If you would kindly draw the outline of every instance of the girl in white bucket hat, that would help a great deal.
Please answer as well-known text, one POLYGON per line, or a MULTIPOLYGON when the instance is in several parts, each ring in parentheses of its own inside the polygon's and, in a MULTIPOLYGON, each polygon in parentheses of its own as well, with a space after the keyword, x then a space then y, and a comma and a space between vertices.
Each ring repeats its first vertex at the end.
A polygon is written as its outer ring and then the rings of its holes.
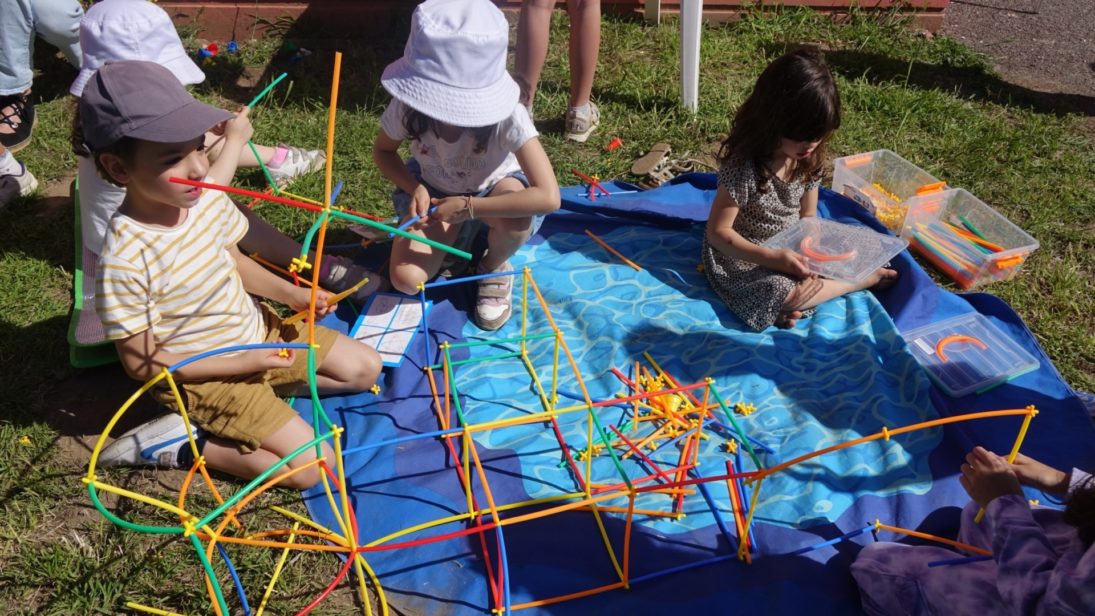
MULTIPOLYGON (((513 278, 508 260, 538 228, 544 216, 560 207, 560 195, 554 172, 526 108, 518 103, 519 87, 506 71, 508 24, 500 10, 488 0, 426 0, 415 9, 404 55, 386 68, 380 81, 393 98, 383 115, 372 153, 379 168, 397 187, 392 200, 400 219, 420 218, 409 230, 448 245, 470 245, 481 225, 488 227, 487 249, 477 265, 479 274, 502 274, 479 279, 474 320, 481 329, 496 330, 511 316, 513 278), (412 157, 406 163, 399 157, 398 147, 407 140, 412 157)), ((392 286, 405 293, 417 293, 419 285, 434 277, 440 271, 446 253, 397 237, 393 247, 390 271, 392 286)))

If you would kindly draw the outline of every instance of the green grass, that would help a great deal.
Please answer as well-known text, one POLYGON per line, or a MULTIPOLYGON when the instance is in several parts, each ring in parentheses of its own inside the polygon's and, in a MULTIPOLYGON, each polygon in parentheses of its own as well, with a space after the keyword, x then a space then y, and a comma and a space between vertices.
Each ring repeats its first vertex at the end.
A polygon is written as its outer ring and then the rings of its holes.
MULTIPOLYGON (((669 142, 677 156, 704 151, 723 137, 731 114, 767 62, 795 42, 811 42, 826 48, 845 102, 844 124, 830 147, 834 156, 888 147, 953 185, 965 187, 1034 235, 1042 244, 1017 278, 985 289, 1009 301, 1030 327, 1067 381, 1076 388, 1095 391, 1095 208, 1090 207, 1095 189, 1095 149, 1082 118, 1057 112, 1043 99, 994 75, 984 59, 953 40, 917 38, 896 18, 856 16, 839 26, 809 12, 787 10, 704 30, 699 111, 693 115, 678 108, 677 25, 649 26, 606 18, 595 98, 602 108, 603 125, 585 146, 563 141, 560 133, 568 86, 565 20, 558 19, 535 110, 543 140, 562 184, 574 184, 571 167, 602 177, 625 177, 633 159, 655 142, 669 142), (625 147, 606 154, 602 145, 619 136, 625 147)), ((117 377, 117 368, 82 374, 68 368, 65 335, 72 285, 72 214, 69 206, 31 198, 0 211, 0 369, 0 507, 0 602, 14 612, 58 614, 118 613, 128 599, 190 613, 209 613, 198 566, 188 544, 116 529, 91 508, 81 479, 88 454, 70 445, 73 429, 57 418, 79 413, 81 400, 69 401, 69 412, 57 403, 79 379, 113 378, 122 390, 115 393, 119 404, 135 386, 117 377)), ((345 46, 334 176, 346 182, 342 204, 387 215, 391 188, 371 164, 371 143, 387 98, 377 81, 383 66, 401 52, 401 39, 371 47, 345 46)), ((324 147, 331 50, 320 49, 297 66, 290 86, 279 87, 253 114, 258 142, 324 147)), ((19 154, 44 183, 70 178, 76 165, 67 143, 69 108, 66 68, 46 61, 46 75, 35 84, 41 117, 33 145, 19 154)), ((239 56, 222 56, 206 67, 210 79, 196 89, 201 97, 227 105, 239 105, 283 70, 279 60, 263 69, 270 56, 285 57, 277 41, 245 42, 239 56)), ((335 576, 335 558, 301 555, 285 573, 275 604, 279 613, 302 607, 335 576)), ((278 554, 255 549, 237 560, 255 604, 278 554)), ((170 498, 178 482, 170 473, 111 473, 110 480, 170 498)), ((311 215, 267 204, 259 212, 291 235, 301 234, 311 224, 311 215)), ((340 613, 353 606, 352 591, 344 589, 317 613, 340 613)), ((296 182, 292 192, 316 196, 322 193, 321 173, 296 182)), ((285 502, 302 511, 294 493, 280 492, 265 496, 262 503, 285 502)), ((254 514, 252 528, 284 524, 259 511, 254 514)), ((263 180, 257 171, 238 175, 241 184, 259 187, 263 180)), ((147 517, 148 511, 125 504, 118 513, 147 517)), ((226 480, 220 484, 230 492, 240 484, 226 480)), ((187 32, 192 44, 200 32, 187 32)))

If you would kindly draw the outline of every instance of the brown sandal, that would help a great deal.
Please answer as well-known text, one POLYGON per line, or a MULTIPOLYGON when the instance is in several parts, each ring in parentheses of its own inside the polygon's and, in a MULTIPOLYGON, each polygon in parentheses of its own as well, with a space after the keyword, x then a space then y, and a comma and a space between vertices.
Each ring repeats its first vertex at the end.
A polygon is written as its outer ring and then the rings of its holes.
POLYGON ((638 176, 648 175, 662 165, 672 149, 665 143, 657 143, 649 151, 639 158, 635 160, 631 168, 631 173, 638 176))

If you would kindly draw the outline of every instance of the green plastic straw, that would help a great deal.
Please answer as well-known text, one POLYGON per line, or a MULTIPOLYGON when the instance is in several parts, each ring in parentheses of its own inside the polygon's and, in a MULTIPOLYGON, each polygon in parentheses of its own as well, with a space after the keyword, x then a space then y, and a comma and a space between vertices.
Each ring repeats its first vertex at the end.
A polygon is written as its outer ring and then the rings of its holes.
POLYGON ((967 227, 970 232, 976 235, 981 239, 985 241, 989 241, 987 237, 971 222, 969 221, 967 217, 963 215, 959 215, 959 218, 963 225, 967 227))
POLYGON ((252 108, 259 102, 282 80, 287 77, 287 71, 276 78, 261 91, 248 103, 247 107, 252 108))
POLYGON ((335 209, 330 211, 332 215, 338 217, 363 224, 372 228, 387 231, 414 241, 420 242, 443 251, 468 260, 472 260, 472 255, 466 251, 460 250, 423 236, 419 236, 369 219, 351 214, 340 210, 335 209))
POLYGON ((231 613, 228 609, 218 580, 215 572, 202 547, 201 543, 196 534, 191 534, 189 538, 194 547, 201 562, 202 566, 210 580, 221 614, 227 614, 231 613))
POLYGON ((274 194, 280 195, 280 190, 276 183, 273 179, 267 167, 254 144, 250 139, 247 144, 250 148, 260 167, 269 185, 273 190, 274 194))
POLYGON ((713 384, 709 384, 708 389, 716 400, 724 414, 738 434, 740 440, 745 446, 757 469, 761 471, 764 467, 760 462, 753 449, 740 426, 725 403, 714 388, 713 384))

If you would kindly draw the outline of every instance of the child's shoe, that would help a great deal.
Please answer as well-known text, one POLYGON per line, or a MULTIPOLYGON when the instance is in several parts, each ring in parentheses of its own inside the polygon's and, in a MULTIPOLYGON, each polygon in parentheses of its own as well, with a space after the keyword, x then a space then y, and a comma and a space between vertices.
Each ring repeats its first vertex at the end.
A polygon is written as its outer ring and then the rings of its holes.
POLYGON ((320 270, 320 282, 322 286, 335 293, 341 292, 360 282, 363 278, 368 278, 368 282, 347 298, 359 307, 370 296, 374 293, 388 289, 388 282, 383 276, 355 263, 342 256, 324 257, 320 270))
MULTIPOLYGON (((185 447, 189 447, 186 429, 181 414, 170 413, 139 426, 123 434, 101 452, 97 462, 104 467, 131 466, 153 466, 163 468, 180 468, 180 451, 185 447)), ((205 433, 194 425, 194 434, 196 439, 205 433)))
POLYGON ((284 186, 297 177, 318 170, 326 164, 326 157, 324 152, 320 150, 305 150, 280 144, 271 162, 267 164, 267 168, 272 178, 279 187, 284 186))
MULTIPOLYGON (((478 293, 475 311, 475 320, 478 327, 483 330, 492 331, 499 329, 508 321, 512 312, 512 294, 514 275, 504 275, 481 279, 478 282, 478 293)), ((514 270, 512 266, 507 260, 502 266, 492 272, 479 270, 478 274, 510 272, 514 270)))
POLYGON ((34 175, 29 171, 23 163, 15 159, 8 150, 0 156, 0 177, 3 181, 4 189, 4 195, 0 202, 0 207, 6 204, 15 197, 16 187, 19 195, 26 196, 32 193, 38 186, 38 182, 34 175))
POLYGON ((565 122, 565 138, 580 143, 584 143, 599 124, 599 109, 591 100, 584 109, 573 107, 568 109, 565 122))
POLYGON ((0 144, 10 152, 17 152, 30 142, 37 118, 33 104, 25 92, 6 96, 0 96, 0 144))

